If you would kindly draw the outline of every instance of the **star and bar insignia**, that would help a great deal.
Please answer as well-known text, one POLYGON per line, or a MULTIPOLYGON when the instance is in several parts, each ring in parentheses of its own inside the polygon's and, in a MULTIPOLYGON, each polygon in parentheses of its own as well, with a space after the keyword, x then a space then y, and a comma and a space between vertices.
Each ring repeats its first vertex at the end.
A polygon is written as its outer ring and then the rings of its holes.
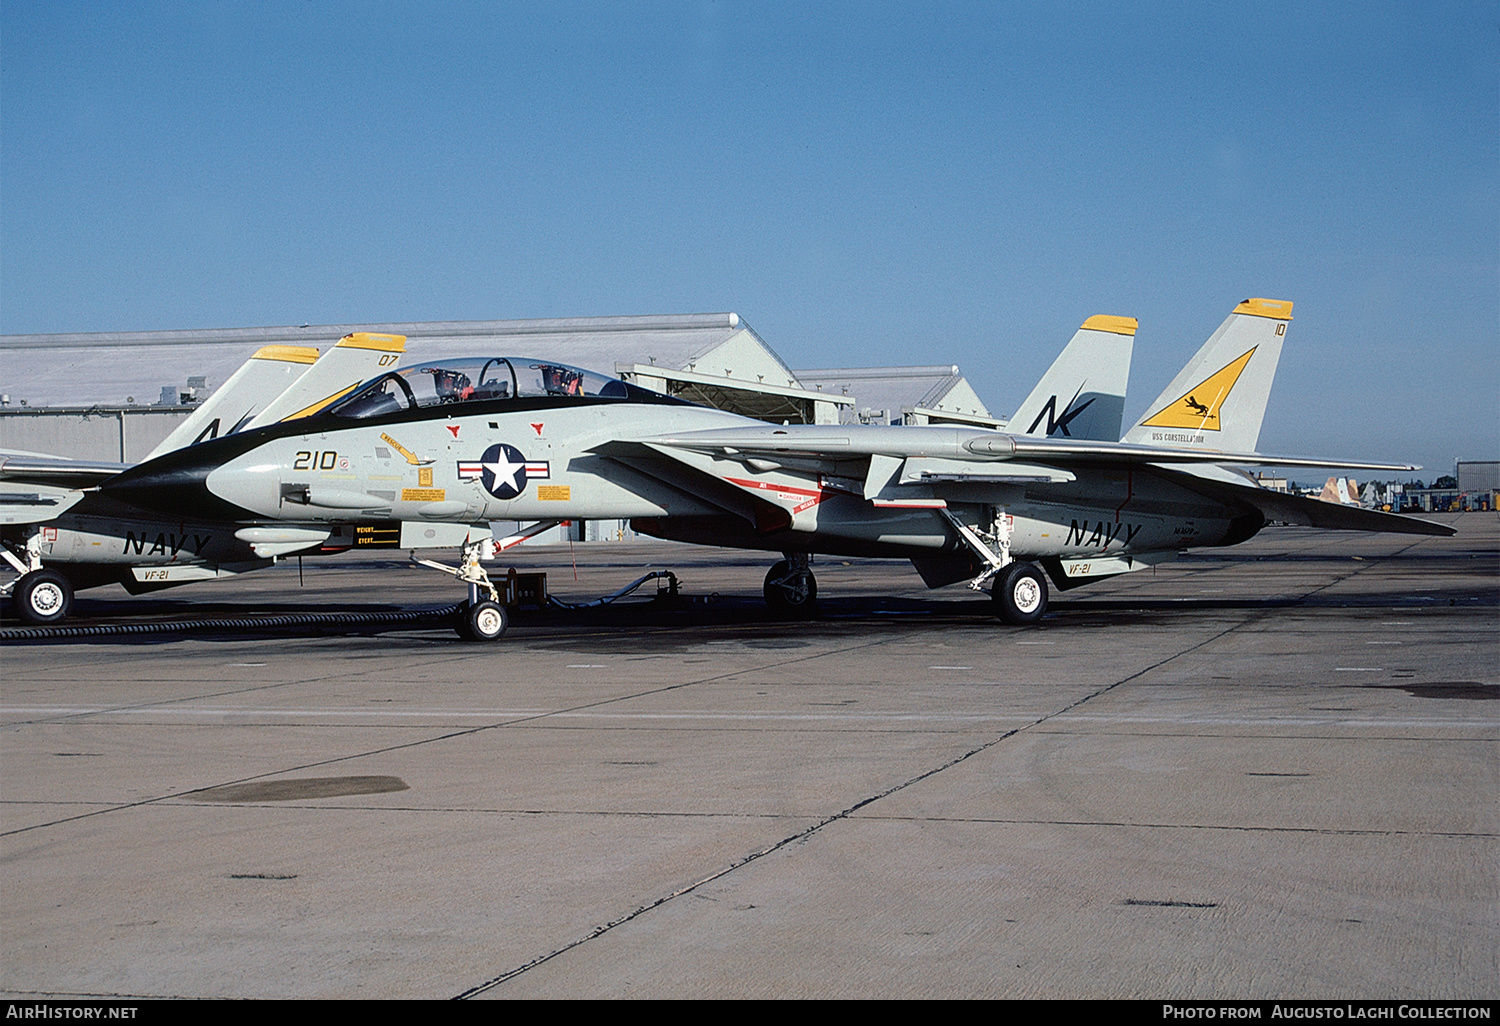
POLYGON ((487 491, 498 499, 505 500, 515 498, 524 490, 529 479, 550 479, 550 463, 546 461, 529 461, 516 447, 501 443, 488 447, 479 461, 459 461, 457 465, 459 479, 468 480, 479 478, 487 491))

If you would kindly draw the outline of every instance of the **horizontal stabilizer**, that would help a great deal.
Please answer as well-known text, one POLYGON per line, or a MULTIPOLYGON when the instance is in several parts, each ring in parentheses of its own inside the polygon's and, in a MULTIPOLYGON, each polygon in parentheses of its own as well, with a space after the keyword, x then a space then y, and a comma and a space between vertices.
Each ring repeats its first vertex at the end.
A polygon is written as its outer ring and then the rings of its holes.
POLYGON ((1436 536, 1453 536, 1457 531, 1445 525, 1413 517, 1365 509, 1358 506, 1326 502, 1319 499, 1285 493, 1259 487, 1251 483, 1235 483, 1223 478, 1201 476, 1189 470, 1165 471, 1174 480, 1188 488, 1216 499, 1243 504, 1255 508, 1268 520, 1326 529, 1400 533, 1436 536))
POLYGON ((1448 526, 1414 517, 1366 509, 1356 506, 1325 502, 1321 500, 1260 489, 1265 495, 1256 497, 1253 503, 1269 519, 1318 528, 1400 533, 1451 537, 1457 531, 1448 526))

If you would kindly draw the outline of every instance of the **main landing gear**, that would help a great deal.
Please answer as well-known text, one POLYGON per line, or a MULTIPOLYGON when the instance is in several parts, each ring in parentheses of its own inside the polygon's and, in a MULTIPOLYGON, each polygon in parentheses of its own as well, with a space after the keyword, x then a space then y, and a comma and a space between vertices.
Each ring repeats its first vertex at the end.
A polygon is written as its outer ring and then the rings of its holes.
POLYGON ((763 588, 763 594, 768 607, 774 614, 784 618, 806 618, 815 615, 817 590, 815 577, 809 566, 809 557, 805 554, 786 553, 786 558, 773 565, 766 576, 763 588))
POLYGON ((16 616, 22 623, 32 626, 46 626, 61 624, 69 615, 73 600, 73 588, 69 579, 60 572, 44 567, 41 560, 40 533, 32 528, 23 545, 6 542, 0 545, 0 557, 19 577, 0 588, 0 594, 10 595, 16 616))
POLYGON ((63 622, 69 614, 73 600, 73 589, 69 580, 62 574, 54 570, 44 568, 27 572, 15 584, 12 594, 12 599, 17 617, 25 624, 35 626, 57 625, 63 622))
POLYGON ((1048 602, 1048 588, 1042 572, 1033 564, 1013 561, 1002 570, 991 591, 992 600, 996 615, 1004 622, 1017 626, 1036 623, 1045 614, 1048 602))
POLYGON ((980 592, 992 578, 996 580, 990 590, 995 614, 1005 623, 1022 626, 1036 623, 1045 615, 1048 603, 1048 590, 1045 577, 1037 565, 1014 560, 1010 553, 1013 518, 997 507, 991 510, 989 528, 982 534, 962 521, 946 507, 937 511, 947 520, 967 546, 986 564, 986 569, 967 584, 970 589, 980 592))

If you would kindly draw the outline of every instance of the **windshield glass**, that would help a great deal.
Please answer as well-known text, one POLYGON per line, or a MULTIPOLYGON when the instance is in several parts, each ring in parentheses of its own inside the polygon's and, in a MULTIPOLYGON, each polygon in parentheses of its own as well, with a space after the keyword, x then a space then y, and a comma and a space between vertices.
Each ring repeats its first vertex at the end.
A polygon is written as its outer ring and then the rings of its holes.
POLYGON ((327 410, 331 415, 359 419, 435 405, 524 397, 567 396, 627 397, 629 390, 624 381, 567 365, 528 358, 491 357, 457 359, 423 363, 374 380, 327 410))

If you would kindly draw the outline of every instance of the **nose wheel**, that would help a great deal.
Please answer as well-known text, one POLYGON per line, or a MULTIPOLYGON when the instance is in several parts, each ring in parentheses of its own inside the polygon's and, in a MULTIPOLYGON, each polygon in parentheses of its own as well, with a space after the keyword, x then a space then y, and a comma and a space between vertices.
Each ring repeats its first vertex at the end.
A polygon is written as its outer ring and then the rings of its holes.
POLYGON ((817 585, 806 556, 802 556, 776 562, 767 574, 763 588, 763 594, 768 607, 776 615, 789 618, 811 617, 816 611, 817 585))
POLYGON ((1048 603, 1048 591, 1046 581, 1041 571, 1033 564, 1021 562, 1012 562, 1001 571, 991 593, 996 615, 1004 622, 1014 625, 1027 625, 1037 623, 1045 613, 1048 603))
POLYGON ((508 616, 504 607, 493 601, 484 600, 467 604, 458 612, 457 633, 466 640, 478 642, 493 641, 502 636, 508 625, 508 616))

